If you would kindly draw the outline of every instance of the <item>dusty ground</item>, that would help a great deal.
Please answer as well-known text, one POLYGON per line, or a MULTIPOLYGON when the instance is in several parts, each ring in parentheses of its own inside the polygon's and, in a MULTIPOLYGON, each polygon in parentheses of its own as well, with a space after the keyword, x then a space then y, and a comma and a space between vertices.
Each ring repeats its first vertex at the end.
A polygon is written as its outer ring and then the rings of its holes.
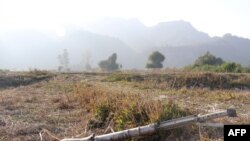
MULTIPOLYGON (((250 123, 250 89, 244 89, 235 88, 231 89, 212 89, 204 87, 190 88, 184 87, 176 89, 176 88, 159 87, 159 85, 163 85, 165 83, 157 83, 153 81, 107 81, 108 74, 100 74, 59 74, 49 79, 23 86, 0 88, 0 140, 7 141, 11 140, 15 141, 28 140, 40 140, 39 132, 43 129, 47 130, 53 135, 61 139, 67 137, 83 137, 95 131, 88 130, 86 133, 87 122, 94 116, 88 110, 81 105, 75 102, 75 94, 78 89, 76 87, 86 87, 91 86, 112 93, 133 93, 143 95, 147 98, 157 101, 158 100, 165 101, 172 101, 178 104, 179 106, 190 110, 197 114, 216 111, 222 109, 226 109, 231 106, 235 107, 238 113, 238 118, 222 118, 217 120, 217 122, 234 124, 235 123, 250 123)), ((209 137, 209 129, 203 128, 200 131, 201 135, 200 140, 221 140, 221 134, 215 137, 209 137)), ((104 133, 101 129, 98 133, 104 133)))

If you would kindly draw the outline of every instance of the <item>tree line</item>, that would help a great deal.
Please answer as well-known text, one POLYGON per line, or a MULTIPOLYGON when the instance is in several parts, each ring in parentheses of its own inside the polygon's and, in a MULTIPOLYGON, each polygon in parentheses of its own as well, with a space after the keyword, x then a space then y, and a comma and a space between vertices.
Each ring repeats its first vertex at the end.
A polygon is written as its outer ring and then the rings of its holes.
MULTIPOLYGON (((222 59, 223 58, 217 57, 209 52, 207 52, 203 55, 202 55, 195 60, 194 64, 185 67, 184 69, 189 70, 200 70, 205 71, 226 72, 233 72, 237 73, 242 72, 250 72, 250 71, 249 67, 242 67, 242 65, 234 62, 227 62, 222 59)), ((99 68, 103 71, 110 72, 122 69, 122 64, 117 64, 117 59, 118 57, 116 53, 112 53, 106 60, 101 60, 98 64, 99 68)), ((165 57, 162 53, 158 51, 154 51, 149 55, 148 60, 145 67, 149 69, 163 68, 164 67, 162 63, 164 62, 165 58, 165 57)), ((67 50, 68 49, 64 49, 62 53, 58 56, 59 64, 58 71, 61 72, 68 72, 70 71, 69 66, 69 54, 67 50)), ((91 70, 90 60, 90 56, 91 55, 87 54, 85 65, 85 69, 90 70, 91 70)))

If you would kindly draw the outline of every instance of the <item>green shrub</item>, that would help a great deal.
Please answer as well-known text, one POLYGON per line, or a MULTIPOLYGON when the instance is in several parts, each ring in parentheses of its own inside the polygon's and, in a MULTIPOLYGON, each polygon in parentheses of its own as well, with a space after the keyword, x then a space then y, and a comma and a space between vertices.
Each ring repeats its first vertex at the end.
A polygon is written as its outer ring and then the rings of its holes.
POLYGON ((95 108, 95 112, 94 115, 95 115, 94 119, 89 120, 87 124, 88 129, 99 128, 103 127, 105 124, 105 123, 109 121, 111 117, 110 116, 112 112, 112 108, 111 105, 110 105, 106 103, 106 102, 98 104, 95 108))
POLYGON ((105 103, 106 104, 101 104, 96 107, 95 116, 96 118, 102 122, 105 122, 107 118, 108 118, 110 113, 112 110, 111 111, 112 107, 110 105, 105 103))
POLYGON ((161 111, 160 116, 158 120, 161 121, 171 120, 172 119, 182 117, 187 115, 188 113, 188 112, 181 109, 178 105, 171 102, 169 103, 168 103, 164 105, 163 104, 162 113, 161 111))
POLYGON ((146 108, 141 105, 135 104, 136 103, 132 103, 128 108, 124 108, 120 113, 118 117, 116 123, 117 121, 117 129, 119 130, 124 129, 124 126, 127 125, 140 126, 145 124, 148 123, 150 118, 149 117, 146 111, 146 108))
POLYGON ((221 65, 219 70, 221 71, 219 72, 232 72, 239 73, 243 71, 243 69, 241 65, 233 62, 226 62, 228 63, 224 63, 221 65))
POLYGON ((208 65, 210 64, 196 65, 198 64, 191 65, 184 67, 184 70, 193 71, 203 71, 216 72, 220 72, 237 73, 246 72, 250 72, 250 69, 244 68, 240 65, 242 64, 238 64, 234 62, 225 62, 225 63, 218 65, 208 65))

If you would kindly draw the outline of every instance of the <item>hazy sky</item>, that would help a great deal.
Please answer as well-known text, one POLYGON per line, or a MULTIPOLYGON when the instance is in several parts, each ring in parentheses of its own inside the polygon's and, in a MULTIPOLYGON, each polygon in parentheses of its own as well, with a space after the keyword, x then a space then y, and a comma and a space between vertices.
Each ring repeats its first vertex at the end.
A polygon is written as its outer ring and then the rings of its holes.
POLYGON ((64 35, 64 25, 81 25, 87 22, 95 20, 104 17, 119 17, 127 19, 130 18, 137 18, 147 26, 151 26, 163 21, 182 20, 191 22, 193 26, 199 30, 209 33, 212 36, 220 36, 226 33, 230 33, 241 36, 250 38, 250 0, 0 0, 0 33, 3 34, 6 30, 27 29, 50 30, 59 35, 64 35))

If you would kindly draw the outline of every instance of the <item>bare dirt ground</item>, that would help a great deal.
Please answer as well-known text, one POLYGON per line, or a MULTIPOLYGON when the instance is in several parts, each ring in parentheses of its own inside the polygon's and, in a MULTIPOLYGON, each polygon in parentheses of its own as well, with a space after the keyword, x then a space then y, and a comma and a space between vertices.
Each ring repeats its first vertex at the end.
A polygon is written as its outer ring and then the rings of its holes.
MULTIPOLYGON (((93 117, 93 113, 90 112, 83 106, 77 103, 75 94, 80 86, 83 90, 86 87, 93 87, 109 93, 132 93, 142 95, 146 98, 157 101, 172 101, 181 107, 186 109, 190 109, 195 114, 207 113, 223 109, 226 109, 231 106, 235 107, 238 113, 238 118, 222 118, 215 121, 228 124, 250 124, 250 89, 244 89, 235 88, 229 89, 213 89, 205 87, 190 88, 184 87, 176 89, 176 88, 159 87, 159 85, 164 85, 165 82, 145 81, 107 81, 111 74, 92 74, 59 74, 49 79, 23 86, 0 88, 0 140, 5 141, 14 140, 12 141, 35 140, 40 140, 39 132, 43 129, 47 130, 56 137, 61 139, 67 137, 82 137, 86 136, 92 132, 96 132, 102 134, 104 130, 90 130, 86 131, 88 121, 93 117)), ((211 137, 209 134, 211 129, 206 129, 205 127, 200 130, 200 134, 205 138, 200 137, 198 140, 222 140, 221 134, 215 137, 211 137)))

